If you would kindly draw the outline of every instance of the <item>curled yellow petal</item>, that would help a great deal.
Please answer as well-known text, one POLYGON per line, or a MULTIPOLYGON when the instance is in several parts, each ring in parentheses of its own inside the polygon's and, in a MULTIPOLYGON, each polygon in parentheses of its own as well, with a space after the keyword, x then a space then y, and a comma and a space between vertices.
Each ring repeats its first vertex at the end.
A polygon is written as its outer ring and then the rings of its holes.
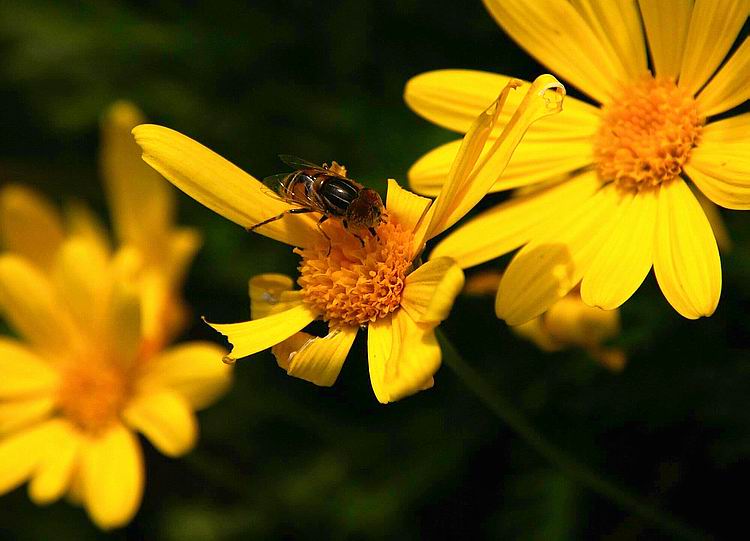
POLYGON ((389 179, 386 202, 386 206, 389 216, 392 216, 404 229, 413 231, 422 221, 431 203, 430 199, 422 197, 400 187, 394 179, 389 179))
POLYGON ((284 344, 284 347, 274 348, 274 352, 278 363, 291 376, 306 380, 320 386, 333 386, 338 376, 359 329, 355 326, 332 330, 324 337, 316 337, 302 333, 295 334, 287 341, 293 341, 293 344, 284 344))
POLYGON ((294 281, 289 277, 285 275, 273 273, 268 273, 255 276, 249 280, 249 293, 251 305, 251 317, 254 319, 260 319, 269 315, 274 312, 283 310, 289 307, 289 301, 294 302, 300 300, 294 296, 292 299, 282 299, 283 294, 292 290, 294 286, 294 281))
POLYGON ((418 323, 431 323, 435 324, 447 318, 456 297, 464 286, 464 275, 460 268, 451 258, 442 258, 432 259, 407 276, 401 304, 402 308, 407 311, 414 321, 418 323))

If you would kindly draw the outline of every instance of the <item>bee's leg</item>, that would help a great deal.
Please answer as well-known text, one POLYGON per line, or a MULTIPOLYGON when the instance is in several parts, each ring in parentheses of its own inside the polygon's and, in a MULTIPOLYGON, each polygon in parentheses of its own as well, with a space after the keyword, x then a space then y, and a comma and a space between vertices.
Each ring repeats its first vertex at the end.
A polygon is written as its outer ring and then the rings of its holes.
POLYGON ((375 228, 373 227, 369 227, 368 230, 371 235, 371 236, 375 237, 380 243, 380 239, 378 234, 375 228))
POLYGON ((303 208, 292 208, 272 217, 245 229, 250 232, 261 226, 269 224, 282 218, 288 214, 302 214, 306 213, 315 212, 313 209, 303 208))
POLYGON ((332 246, 332 242, 331 239, 321 226, 328 218, 329 215, 323 214, 317 223, 317 227, 322 234, 328 241, 328 249, 326 257, 328 257, 330 254, 332 246))
POLYGON ((362 247, 366 246, 365 245, 365 242, 363 238, 357 234, 352 232, 351 234, 359 240, 362 247))

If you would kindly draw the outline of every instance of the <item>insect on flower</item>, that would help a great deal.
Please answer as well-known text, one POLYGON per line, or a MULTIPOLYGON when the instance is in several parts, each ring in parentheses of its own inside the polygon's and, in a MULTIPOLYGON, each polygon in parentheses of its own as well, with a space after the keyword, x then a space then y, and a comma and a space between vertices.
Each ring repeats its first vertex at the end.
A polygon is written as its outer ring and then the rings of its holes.
POLYGON ((330 239, 320 225, 330 218, 341 220, 343 227, 354 235, 364 247, 364 240, 355 232, 366 228, 372 236, 376 236, 376 228, 387 216, 382 200, 376 191, 365 187, 353 180, 346 177, 346 168, 333 161, 330 167, 326 164, 319 166, 296 157, 288 155, 279 155, 282 161, 296 170, 291 173, 283 173, 267 177, 263 182, 268 194, 285 202, 298 206, 283 212, 248 228, 248 232, 280 219, 289 214, 300 214, 318 212, 322 215, 317 223, 318 228, 330 243, 330 239))

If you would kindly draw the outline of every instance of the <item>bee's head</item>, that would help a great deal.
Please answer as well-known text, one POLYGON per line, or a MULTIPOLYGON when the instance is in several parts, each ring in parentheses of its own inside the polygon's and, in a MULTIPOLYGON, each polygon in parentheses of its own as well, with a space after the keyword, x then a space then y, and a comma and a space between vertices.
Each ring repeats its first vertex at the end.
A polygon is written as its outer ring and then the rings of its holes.
POLYGON ((374 190, 368 188, 364 188, 359 191, 358 197, 349 205, 347 212, 347 220, 351 227, 356 229, 377 228, 383 220, 385 211, 380 195, 374 190))

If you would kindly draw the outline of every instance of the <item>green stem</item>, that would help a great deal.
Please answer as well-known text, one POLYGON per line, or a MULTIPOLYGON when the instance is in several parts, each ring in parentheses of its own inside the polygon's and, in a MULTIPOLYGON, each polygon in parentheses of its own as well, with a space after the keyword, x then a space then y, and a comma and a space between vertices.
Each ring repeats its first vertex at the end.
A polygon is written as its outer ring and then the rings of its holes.
POLYGON ((543 457, 556 466, 573 480, 595 492, 623 508, 654 524, 666 533, 685 539, 696 540, 712 539, 708 535, 690 527, 668 514, 644 503, 631 493, 599 475, 594 471, 578 461, 550 442, 534 427, 513 404, 491 387, 483 377, 464 361, 449 339, 438 328, 437 333, 442 346, 444 364, 450 367, 463 382, 497 418, 503 421, 522 439, 543 457))

